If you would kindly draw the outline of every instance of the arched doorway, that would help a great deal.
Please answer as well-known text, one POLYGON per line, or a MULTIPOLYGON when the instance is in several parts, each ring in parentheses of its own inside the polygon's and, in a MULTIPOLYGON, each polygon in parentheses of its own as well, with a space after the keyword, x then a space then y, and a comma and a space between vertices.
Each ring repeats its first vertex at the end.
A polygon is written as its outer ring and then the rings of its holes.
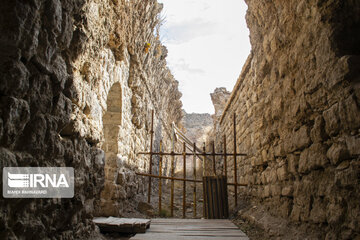
POLYGON ((119 199, 119 186, 116 181, 118 168, 117 163, 118 145, 118 141, 119 129, 122 124, 122 96, 121 85, 117 81, 111 88, 108 94, 106 103, 107 107, 106 111, 103 116, 103 125, 104 141, 102 147, 105 153, 105 177, 104 188, 101 194, 101 199, 100 214, 104 216, 117 216, 121 208, 120 203, 115 199, 119 199))
POLYGON ((121 124, 122 112, 122 103, 121 88, 120 83, 115 83, 111 88, 108 94, 107 99, 107 109, 103 117, 103 126, 104 136, 105 140, 102 149, 107 153, 117 153, 117 149, 118 145, 117 140, 118 136, 119 128, 121 124))

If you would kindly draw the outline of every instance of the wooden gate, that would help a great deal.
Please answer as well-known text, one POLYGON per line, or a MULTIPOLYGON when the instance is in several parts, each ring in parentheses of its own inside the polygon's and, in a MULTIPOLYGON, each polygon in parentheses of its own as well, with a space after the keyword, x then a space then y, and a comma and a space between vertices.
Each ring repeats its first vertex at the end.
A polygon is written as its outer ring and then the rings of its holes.
POLYGON ((205 218, 210 219, 227 219, 229 216, 228 198, 227 189, 227 176, 204 176, 203 179, 204 204, 205 214, 205 218))
MULTIPOLYGON (((236 116, 234 113, 234 126, 233 130, 234 153, 226 153, 226 136, 224 135, 223 153, 215 153, 215 145, 212 141, 212 152, 208 154, 205 150, 205 142, 202 150, 197 147, 195 143, 192 143, 173 123, 173 144, 171 152, 163 152, 162 140, 160 143, 159 152, 153 152, 153 129, 154 111, 152 110, 151 116, 152 116, 150 136, 150 152, 140 152, 137 154, 150 155, 149 169, 149 173, 144 173, 136 172, 137 175, 149 177, 148 194, 148 203, 151 203, 151 192, 152 178, 171 180, 170 205, 170 216, 174 217, 174 181, 182 181, 183 183, 182 213, 184 219, 186 216, 186 182, 193 182, 193 217, 196 217, 197 199, 196 195, 197 189, 196 184, 202 184, 204 202, 203 207, 203 218, 228 218, 229 214, 227 187, 229 185, 234 186, 234 192, 235 208, 237 205, 237 186, 247 186, 244 184, 239 184, 237 181, 237 157, 242 156, 246 156, 246 154, 236 152, 236 116), (196 159, 201 158, 203 165, 203 170, 205 166, 205 161, 212 161, 212 176, 203 176, 202 180, 198 178, 196 170, 196 159), (227 183, 227 157, 233 157, 234 161, 234 183, 227 183), (183 161, 183 177, 175 177, 174 171, 175 157, 182 157, 183 161), (162 164, 163 156, 171 156, 171 165, 170 176, 164 176, 162 173, 162 164), (193 178, 187 178, 186 173, 186 166, 187 156, 193 156, 193 178), (216 156, 223 156, 224 166, 224 175, 219 177, 216 168, 216 156), (152 174, 152 157, 155 155, 159 156, 159 175, 152 174), (183 144, 183 151, 179 153, 175 153, 174 144, 175 134, 183 144), (188 148, 191 152, 187 152, 188 148)), ((162 208, 162 181, 159 181, 159 216, 162 208)))

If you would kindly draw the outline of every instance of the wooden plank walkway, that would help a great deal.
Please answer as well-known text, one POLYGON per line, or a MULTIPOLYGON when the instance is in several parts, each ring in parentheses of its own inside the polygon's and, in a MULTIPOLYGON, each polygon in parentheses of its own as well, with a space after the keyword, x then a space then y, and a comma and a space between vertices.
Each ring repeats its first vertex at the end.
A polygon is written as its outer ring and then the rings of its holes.
POLYGON ((130 233, 145 233, 145 232, 150 226, 151 219, 126 218, 107 217, 99 217, 92 219, 94 223, 99 226, 100 230, 103 232, 109 232, 130 233))
POLYGON ((249 240, 249 238, 228 219, 151 219, 151 227, 143 234, 137 234, 129 240, 210 240, 249 240))

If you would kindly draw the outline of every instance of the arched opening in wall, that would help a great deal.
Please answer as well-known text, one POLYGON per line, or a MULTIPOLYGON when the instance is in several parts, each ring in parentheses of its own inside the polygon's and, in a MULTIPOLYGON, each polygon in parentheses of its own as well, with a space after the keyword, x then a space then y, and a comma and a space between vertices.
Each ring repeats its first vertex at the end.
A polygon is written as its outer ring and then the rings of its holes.
POLYGON ((107 110, 103 116, 103 126, 104 136, 105 140, 102 149, 107 153, 117 153, 117 139, 119 130, 119 126, 121 125, 122 112, 121 89, 120 83, 115 83, 111 88, 108 94, 107 99, 107 110))
POLYGON ((107 99, 107 109, 103 116, 103 125, 104 141, 101 148, 105 151, 105 177, 104 188, 101 194, 100 215, 111 216, 118 216, 120 208, 119 207, 117 201, 114 201, 119 191, 118 187, 120 187, 116 184, 117 172, 118 171, 117 164, 118 142, 119 129, 122 123, 122 92, 120 83, 115 83, 111 88, 108 94, 107 99))

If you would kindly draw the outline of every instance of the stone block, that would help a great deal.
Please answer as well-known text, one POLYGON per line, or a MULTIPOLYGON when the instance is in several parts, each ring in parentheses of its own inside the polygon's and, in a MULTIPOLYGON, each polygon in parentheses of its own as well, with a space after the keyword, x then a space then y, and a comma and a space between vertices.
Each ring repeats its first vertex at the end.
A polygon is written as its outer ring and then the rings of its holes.
POLYGON ((342 187, 346 187, 354 185, 353 184, 353 183, 358 181, 358 174, 356 168, 355 170, 351 164, 347 167, 346 167, 347 165, 345 161, 344 163, 346 164, 341 170, 339 167, 335 173, 335 180, 336 184, 342 187))
POLYGON ((46 7, 47 11, 45 17, 46 15, 46 26, 51 29, 52 29, 55 34, 58 35, 60 32, 61 34, 62 26, 62 10, 61 1, 59 0, 51 0, 46 3, 46 7))
POLYGON ((25 66, 21 61, 9 61, 1 64, 0 70, 1 74, 0 79, 1 84, 0 85, 0 91, 1 95, 12 96, 22 98, 29 88, 29 72, 25 66))
POLYGON ((271 196, 270 195, 270 186, 268 185, 267 184, 264 188, 263 194, 263 198, 271 196))
POLYGON ((263 149, 261 152, 261 155, 263 162, 267 162, 268 160, 267 154, 267 150, 263 149))
POLYGON ((305 148, 309 146, 311 142, 311 140, 309 134, 309 128, 305 125, 301 127, 300 128, 300 129, 294 132, 292 139, 291 137, 292 144, 294 147, 293 151, 294 150, 300 150, 305 148))
POLYGON ((333 105, 332 105, 329 109, 323 112, 323 117, 325 121, 325 129, 327 134, 331 136, 336 135, 338 132, 340 128, 340 123, 338 107, 338 103, 337 103, 333 105))
MULTIPOLYGON (((5 148, 1 147, 0 150, 0 160, 1 158, 0 165, 0 169, 2 169, 5 167, 16 167, 17 165, 16 157, 12 152, 5 148)), ((1 176, 2 174, 2 170, 1 171, 1 176)))
MULTIPOLYGON (((286 199, 282 198, 281 199, 280 203, 281 202, 282 202, 280 206, 278 207, 277 211, 277 215, 279 215, 284 218, 286 218, 290 215, 292 208, 292 200, 290 199, 284 198, 286 199)), ((277 205, 279 205, 278 203, 277 205)))
POLYGON ((272 102, 271 113, 271 119, 275 120, 279 119, 283 112, 283 101, 281 97, 275 97, 272 102))
POLYGON ((313 127, 310 132, 311 140, 315 143, 324 141, 327 137, 327 135, 325 131, 325 124, 324 120, 322 116, 317 116, 315 119, 313 127))
POLYGON ((332 88, 337 85, 344 80, 349 71, 349 56, 341 56, 343 57, 339 58, 337 62, 331 70, 331 71, 328 72, 327 77, 328 75, 328 79, 327 83, 329 88, 332 88))
POLYGON ((247 184, 246 178, 244 176, 240 176, 240 178, 239 183, 242 184, 247 184))
POLYGON ((301 210, 300 206, 299 206, 295 204, 294 204, 290 215, 290 219, 295 222, 296 222, 300 221, 300 216, 301 210))
POLYGON ((327 157, 333 165, 337 165, 342 161, 348 158, 349 158, 350 155, 347 148, 346 148, 345 144, 339 143, 334 143, 328 150, 326 155, 327 157))
POLYGON ((271 180, 270 176, 271 174, 271 167, 267 167, 265 170, 265 171, 262 172, 263 177, 263 181, 265 185, 266 184, 270 182, 271 180))
POLYGON ((278 178, 277 180, 277 173, 276 169, 270 169, 269 179, 269 183, 270 182, 274 183, 277 182, 278 178))
POLYGON ((349 167, 350 165, 350 161, 344 161, 340 163, 336 168, 336 170, 343 170, 349 167))
POLYGON ((54 95, 56 95, 62 91, 65 87, 65 84, 68 79, 67 66, 64 60, 61 56, 60 54, 56 54, 52 61, 53 67, 53 69, 51 77, 53 85, 53 89, 54 95))
POLYGON ((249 173, 248 178, 248 184, 251 185, 255 184, 255 174, 250 175, 249 173))
POLYGON ((284 187, 283 186, 281 193, 282 196, 292 197, 293 195, 293 186, 289 185, 288 185, 284 187))
POLYGON ((288 174, 287 167, 288 166, 284 165, 282 166, 276 170, 277 172, 277 178, 281 181, 285 180, 286 179, 287 179, 288 174))
POLYGON ((341 219, 344 214, 344 209, 341 203, 338 202, 333 200, 327 205, 326 218, 328 223, 334 225, 340 223, 341 219))
POLYGON ((268 183, 266 178, 265 173, 266 170, 261 173, 261 178, 260 176, 261 180, 262 185, 263 184, 267 184, 268 183))
POLYGON ((116 184, 123 185, 125 184, 125 174, 124 172, 120 172, 117 174, 116 183, 116 184))
POLYGON ((0 115, 3 121, 3 137, 6 145, 12 145, 20 136, 26 125, 30 119, 30 109, 27 101, 11 97, 7 97, 3 96, 0 100, 0 104, 1 110, 0 115))
POLYGON ((314 143, 308 148, 301 152, 299 162, 299 171, 300 173, 304 173, 314 169, 319 168, 319 167, 324 168, 329 161, 326 156, 327 149, 325 145, 318 143, 314 143))
POLYGON ((282 157, 286 156, 286 153, 283 142, 279 142, 275 147, 274 145, 274 155, 277 157, 282 157))
POLYGON ((256 166, 256 159, 257 158, 253 157, 250 159, 251 165, 252 166, 254 166, 252 167, 256 166))
POLYGON ((72 104, 71 100, 61 93, 56 97, 54 99, 54 104, 52 113, 56 116, 60 118, 60 120, 61 124, 60 124, 59 128, 62 129, 64 125, 68 123, 70 121, 70 117, 72 110, 72 104))
POLYGON ((145 202, 139 202, 137 208, 137 210, 141 213, 148 215, 152 215, 153 211, 153 209, 152 205, 149 204, 145 202))
POLYGON ((318 223, 322 223, 326 222, 326 204, 319 198, 315 198, 313 202, 311 211, 310 212, 310 218, 313 222, 318 223))
POLYGON ((101 212, 102 216, 117 216, 121 210, 117 204, 114 204, 114 202, 109 200, 101 199, 101 212))
POLYGON ((354 94, 347 98, 343 101, 339 103, 339 116, 342 130, 343 129, 357 130, 360 126, 360 108, 356 102, 354 94))
POLYGON ((127 195, 127 193, 124 187, 122 186, 113 184, 111 188, 111 193, 112 191, 111 198, 111 199, 115 200, 119 200, 119 199, 123 200, 126 199, 127 195))
POLYGON ((290 154, 288 156, 287 154, 288 167, 288 171, 294 175, 295 174, 297 174, 298 170, 299 157, 298 155, 290 154))
POLYGON ((346 145, 348 149, 349 153, 351 156, 360 155, 360 137, 358 136, 347 136, 346 139, 346 145))
POLYGON ((278 184, 274 184, 270 185, 270 191, 272 196, 280 196, 281 194, 281 186, 278 184))
POLYGON ((259 156, 255 158, 255 165, 258 166, 263 165, 263 161, 261 157, 259 156))

